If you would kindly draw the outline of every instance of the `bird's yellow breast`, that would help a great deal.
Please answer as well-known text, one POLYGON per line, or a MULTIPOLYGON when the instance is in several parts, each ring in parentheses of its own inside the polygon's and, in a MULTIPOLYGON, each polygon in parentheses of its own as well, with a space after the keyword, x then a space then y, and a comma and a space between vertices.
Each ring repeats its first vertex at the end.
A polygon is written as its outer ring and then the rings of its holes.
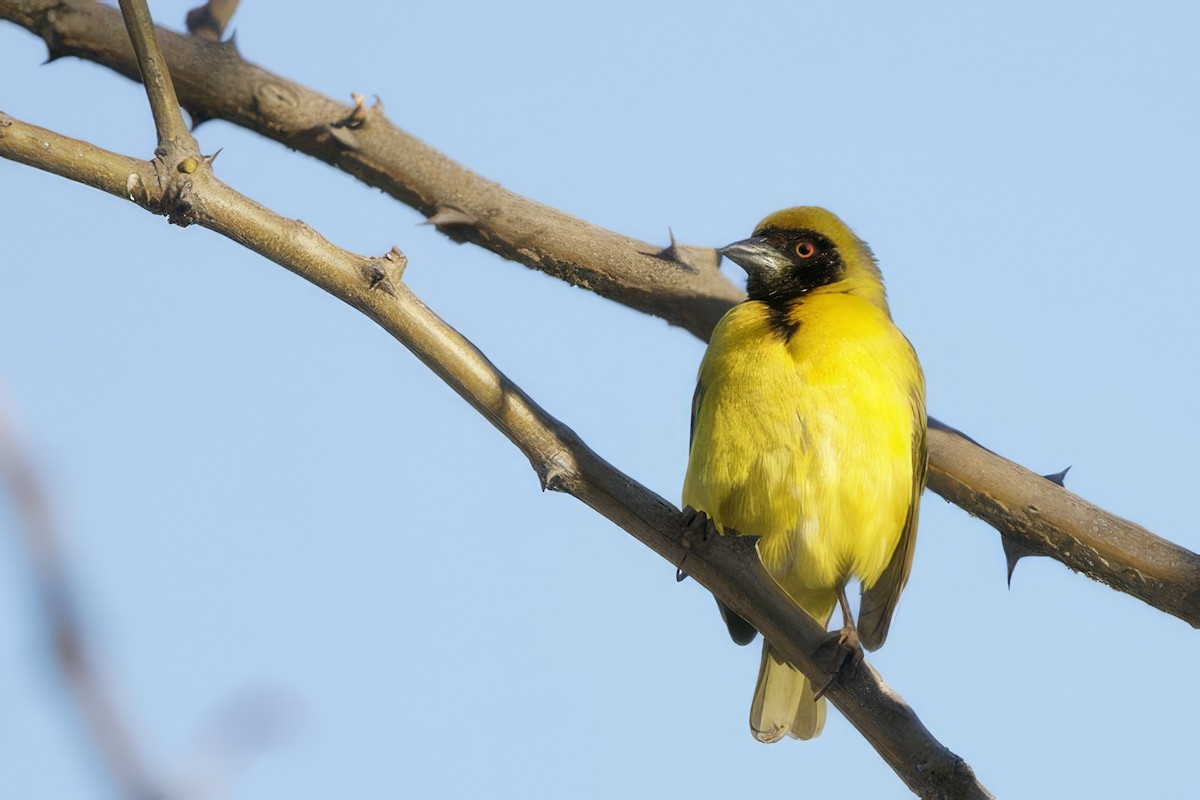
POLYGON ((718 325, 700 369, 690 457, 683 493, 684 503, 707 513, 719 526, 762 537, 758 548, 765 567, 788 589, 831 589, 853 576, 869 587, 880 577, 899 541, 913 498, 916 407, 923 422, 923 379, 912 348, 880 306, 850 293, 813 293, 794 302, 781 320, 762 302, 749 301, 732 309, 718 325))

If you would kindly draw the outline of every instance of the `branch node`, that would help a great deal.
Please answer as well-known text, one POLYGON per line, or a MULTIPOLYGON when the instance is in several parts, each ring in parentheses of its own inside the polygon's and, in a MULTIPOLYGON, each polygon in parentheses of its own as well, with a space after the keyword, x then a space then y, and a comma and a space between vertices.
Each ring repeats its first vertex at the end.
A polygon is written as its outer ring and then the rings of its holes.
POLYGON ((165 188, 160 206, 159 212, 165 214, 170 223, 182 227, 186 227, 198 221, 199 217, 193 199, 193 181, 189 178, 179 178, 181 179, 169 182, 165 188))
POLYGON ((398 246, 394 246, 382 257, 392 264, 391 271, 393 276, 397 281, 401 279, 408 263, 407 256, 400 250, 398 246))
POLYGON ((253 92, 255 108, 265 116, 272 117, 286 118, 300 106, 300 98, 295 90, 282 81, 265 81, 255 87, 253 92))
POLYGON ((564 450, 560 450, 547 458, 539 464, 534 463, 535 471, 539 478, 542 491, 552 491, 572 494, 572 486, 577 482, 578 474, 577 465, 572 453, 564 450))
MULTIPOLYGON (((403 265, 397 273, 390 253, 382 257, 370 259, 361 269, 362 274, 368 285, 369 290, 374 291, 378 290, 392 296, 396 295, 395 287, 392 281, 394 275, 398 279, 403 270, 403 265)), ((394 247, 393 251, 398 252, 394 247)))
POLYGON ((348 115, 327 125, 326 129, 333 139, 345 148, 353 150, 360 150, 361 146, 354 132, 367 126, 372 118, 383 113, 383 105, 379 97, 375 95, 375 103, 367 108, 365 96, 359 93, 351 93, 355 105, 348 115))
POLYGON ((559 472, 554 472, 546 476, 542 483, 542 490, 555 492, 570 493, 565 475, 559 472))
POLYGON ((354 107, 349 115, 334 125, 354 129, 362 128, 366 123, 369 113, 369 111, 365 104, 366 97, 359 93, 350 93, 354 103, 354 107))

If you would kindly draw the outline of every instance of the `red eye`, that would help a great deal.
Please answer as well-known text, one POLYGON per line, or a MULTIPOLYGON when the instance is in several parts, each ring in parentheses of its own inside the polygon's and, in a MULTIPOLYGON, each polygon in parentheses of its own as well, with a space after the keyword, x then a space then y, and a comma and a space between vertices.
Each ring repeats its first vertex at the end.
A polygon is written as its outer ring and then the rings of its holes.
POLYGON ((794 246, 794 250, 797 256, 802 259, 808 259, 812 257, 816 254, 816 246, 811 242, 806 240, 802 240, 794 246))

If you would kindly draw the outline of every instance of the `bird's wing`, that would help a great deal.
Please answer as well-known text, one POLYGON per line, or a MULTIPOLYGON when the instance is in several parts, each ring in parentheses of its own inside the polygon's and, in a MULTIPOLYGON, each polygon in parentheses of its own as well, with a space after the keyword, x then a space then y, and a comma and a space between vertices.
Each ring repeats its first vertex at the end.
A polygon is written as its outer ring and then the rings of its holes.
MULTIPOLYGON (((732 640, 739 645, 747 645, 754 641, 758 633, 754 626, 719 600, 716 600, 718 607, 732 640)), ((697 419, 704 395, 704 385, 702 380, 698 379, 692 402, 689 442, 689 448, 694 437, 697 419)))
POLYGON ((926 417, 923 380, 914 384, 911 394, 913 418, 913 440, 912 444, 913 474, 912 490, 908 512, 899 542, 888 565, 874 585, 863 590, 858 623, 859 639, 865 648, 872 651, 878 649, 885 641, 896 606, 910 574, 915 547, 920 497, 925 488, 927 468, 926 429, 926 417))
POLYGON ((689 448, 691 447, 694 438, 696 425, 704 393, 704 384, 702 379, 698 378, 692 401, 691 408, 690 430, 689 437, 689 448))

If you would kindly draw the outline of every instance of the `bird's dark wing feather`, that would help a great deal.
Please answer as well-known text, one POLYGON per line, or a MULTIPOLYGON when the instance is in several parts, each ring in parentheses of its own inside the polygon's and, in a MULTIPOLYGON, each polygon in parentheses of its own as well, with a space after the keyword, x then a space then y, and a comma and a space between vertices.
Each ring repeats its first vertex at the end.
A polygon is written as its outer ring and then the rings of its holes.
POLYGON ((738 645, 743 646, 752 643, 755 639, 758 633, 757 629, 750 623, 717 599, 717 604, 732 640, 738 645))
POLYGON ((858 623, 860 641, 867 650, 876 650, 884 643, 900 596, 909 576, 915 548, 919 501, 926 484, 927 462, 926 433, 926 417, 923 386, 913 386, 912 397, 914 435, 912 446, 913 468, 913 482, 908 515, 899 542, 890 562, 874 585, 863 590, 858 623))

